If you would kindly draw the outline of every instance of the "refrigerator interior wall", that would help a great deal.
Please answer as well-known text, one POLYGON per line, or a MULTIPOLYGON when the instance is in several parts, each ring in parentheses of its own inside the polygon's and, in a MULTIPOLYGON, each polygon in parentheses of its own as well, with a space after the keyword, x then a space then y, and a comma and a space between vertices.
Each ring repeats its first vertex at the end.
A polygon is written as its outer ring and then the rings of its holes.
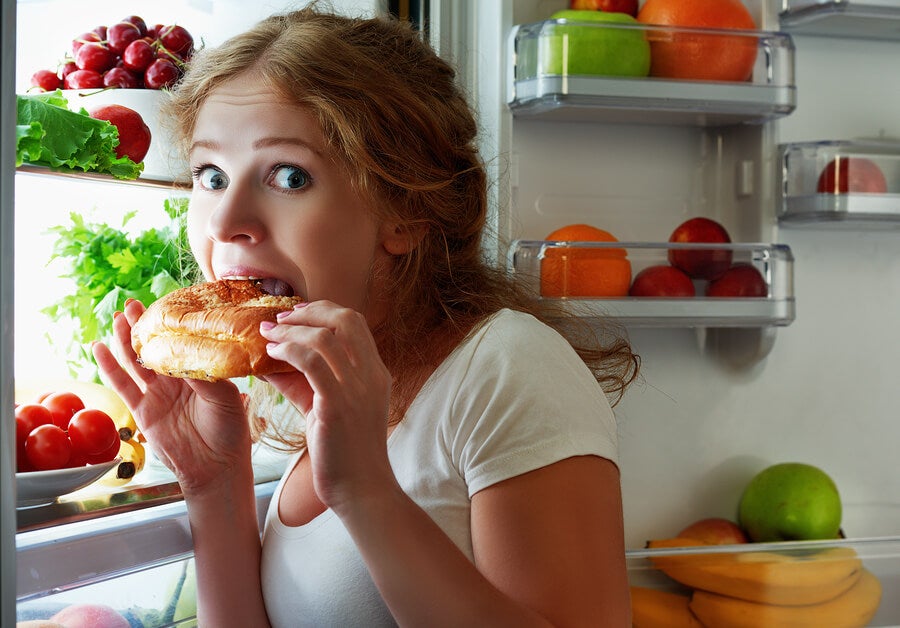
MULTIPOLYGON (((501 238, 544 238, 552 229, 573 222, 589 222, 625 240, 664 240, 686 216, 705 215, 724 222, 736 241, 785 242, 795 249, 797 321, 778 332, 768 357, 738 366, 728 360, 733 347, 718 347, 714 336, 703 329, 629 329, 630 338, 643 359, 642 377, 618 408, 627 547, 640 549, 648 539, 672 536, 693 520, 714 516, 734 518, 743 487, 761 468, 780 461, 803 461, 823 467, 837 481, 845 504, 845 532, 852 537, 900 533, 900 477, 895 472, 896 408, 900 402, 895 354, 900 341, 894 314, 900 307, 900 242, 897 233, 779 229, 774 216, 778 142, 863 136, 900 135, 900 121, 893 110, 900 95, 900 81, 894 67, 899 44, 807 37, 796 40, 797 111, 772 123, 711 128, 532 121, 512 117, 497 82, 510 58, 505 41, 513 25, 543 20, 566 2, 520 0, 473 8, 475 34, 469 54, 483 64, 470 80, 477 87, 482 124, 486 127, 485 157, 498 173, 497 224, 501 238), (493 29, 499 29, 499 49, 492 49, 493 29)), ((780 1, 747 2, 761 29, 777 31, 780 1)))

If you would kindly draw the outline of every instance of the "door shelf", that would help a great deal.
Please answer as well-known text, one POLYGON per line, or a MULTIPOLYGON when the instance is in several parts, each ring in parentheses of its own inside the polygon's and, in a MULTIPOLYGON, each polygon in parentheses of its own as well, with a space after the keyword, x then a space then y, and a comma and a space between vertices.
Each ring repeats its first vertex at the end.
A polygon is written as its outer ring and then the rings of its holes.
POLYGON ((900 229, 900 142, 822 141, 804 143, 784 144, 779 147, 781 184, 779 188, 778 219, 783 226, 814 226, 845 229, 900 229))
MULTIPOLYGON (((794 47, 791 37, 785 33, 654 26, 632 23, 594 22, 571 22, 564 20, 549 20, 544 22, 515 26, 509 37, 508 105, 515 116, 553 120, 697 126, 720 126, 745 123, 760 123, 790 114, 796 108, 796 89, 794 83, 794 47), (748 46, 757 52, 749 81, 691 80, 661 76, 652 66, 654 46, 671 45, 673 41, 680 46, 693 47, 714 46, 748 46), (635 74, 633 67, 625 68, 607 58, 587 59, 566 42, 572 38, 573 29, 578 29, 582 37, 600 35, 605 31, 620 42, 625 35, 640 34, 637 41, 649 46, 649 75, 635 74)), ((623 55, 621 48, 616 48, 614 57, 623 55)))
POLYGON ((516 280, 543 299, 555 301, 564 310, 588 320, 610 318, 627 325, 639 327, 713 327, 753 328, 791 325, 795 317, 795 304, 793 290, 793 255, 786 245, 740 244, 598 242, 567 242, 536 240, 518 240, 511 246, 509 262, 511 271, 516 280), (699 279, 692 280, 695 296, 675 297, 670 296, 650 297, 628 296, 630 284, 642 270, 652 266, 668 266, 669 251, 688 251, 694 253, 729 254, 732 265, 743 264, 754 266, 765 282, 767 295, 758 297, 728 297, 706 296, 708 281, 699 279), (614 296, 587 296, 572 294, 558 288, 559 277, 583 276, 609 271, 622 272, 622 259, 630 265, 630 282, 615 289, 614 296), (612 262, 617 266, 611 270, 607 262, 612 262), (553 265, 544 265, 549 257, 553 265))
POLYGON ((879 40, 900 41, 900 6, 893 0, 870 0, 866 2, 836 1, 821 1, 817 2, 788 0, 785 9, 780 15, 781 28, 794 34, 879 40))

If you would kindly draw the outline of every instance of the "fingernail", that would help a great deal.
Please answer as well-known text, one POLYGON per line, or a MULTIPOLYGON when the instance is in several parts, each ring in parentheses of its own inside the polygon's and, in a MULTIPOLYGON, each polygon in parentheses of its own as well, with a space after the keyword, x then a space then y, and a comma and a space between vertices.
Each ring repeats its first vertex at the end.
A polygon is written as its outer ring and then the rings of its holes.
POLYGON ((294 309, 300 309, 307 306, 309 304, 306 302, 302 302, 294 305, 294 309))
POLYGON ((135 301, 135 299, 131 298, 127 298, 125 302, 125 306, 126 306, 135 301))
POLYGON ((115 311, 113 315, 114 320, 115 319, 119 317, 122 313, 121 311, 115 311))
POLYGON ((269 330, 275 327, 277 325, 273 322, 269 321, 262 321, 260 324, 260 329, 263 330, 269 330))
POLYGON ((278 312, 276 315, 276 319, 281 319, 286 317, 292 312, 288 311, 283 311, 285 312, 278 312))

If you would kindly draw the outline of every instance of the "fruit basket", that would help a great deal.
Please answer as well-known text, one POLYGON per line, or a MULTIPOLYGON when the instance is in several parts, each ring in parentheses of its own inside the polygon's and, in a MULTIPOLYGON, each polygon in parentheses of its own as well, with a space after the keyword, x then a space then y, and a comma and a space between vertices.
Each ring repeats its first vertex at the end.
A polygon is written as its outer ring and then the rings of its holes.
POLYGON ((824 227, 900 229, 900 142, 886 142, 822 141, 818 142, 785 144, 780 147, 780 176, 778 218, 783 225, 817 224, 824 227))
POLYGON ((508 263, 515 279, 543 298, 558 301, 561 307, 587 318, 612 318, 634 326, 657 327, 760 327, 789 325, 795 318, 793 287, 793 256, 788 246, 747 243, 738 244, 614 242, 569 242, 538 240, 517 240, 511 246, 508 263), (715 279, 687 278, 693 291, 672 289, 685 279, 674 279, 670 260, 675 259, 680 264, 685 257, 723 266, 715 279))
POLYGON ((748 122, 760 122, 790 114, 796 106, 794 78, 794 45, 788 34, 761 31, 661 26, 638 23, 580 22, 557 19, 515 26, 509 36, 508 104, 515 116, 533 116, 550 119, 716 126, 748 122), (684 57, 711 62, 694 62, 691 67, 682 66, 684 57))
POLYGON ((862 2, 841 0, 785 0, 784 9, 780 15, 780 23, 783 30, 798 34, 889 40, 900 40, 900 7, 895 0, 866 0, 862 2))
POLYGON ((635 626, 654 617, 665 622, 657 625, 734 626, 892 626, 900 625, 900 592, 896 575, 900 570, 900 537, 882 537, 851 540, 756 543, 710 546, 652 548, 627 551, 627 561, 635 626))

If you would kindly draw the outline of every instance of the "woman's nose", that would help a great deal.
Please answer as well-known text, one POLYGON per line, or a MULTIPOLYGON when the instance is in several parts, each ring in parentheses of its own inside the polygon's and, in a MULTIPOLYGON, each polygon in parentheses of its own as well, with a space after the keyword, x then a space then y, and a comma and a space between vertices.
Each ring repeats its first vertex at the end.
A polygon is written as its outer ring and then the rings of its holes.
POLYGON ((221 195, 209 216, 207 228, 209 237, 216 241, 235 243, 239 242, 248 243, 257 243, 263 239, 265 234, 265 228, 260 214, 257 210, 250 193, 243 190, 238 186, 232 185, 221 195))

